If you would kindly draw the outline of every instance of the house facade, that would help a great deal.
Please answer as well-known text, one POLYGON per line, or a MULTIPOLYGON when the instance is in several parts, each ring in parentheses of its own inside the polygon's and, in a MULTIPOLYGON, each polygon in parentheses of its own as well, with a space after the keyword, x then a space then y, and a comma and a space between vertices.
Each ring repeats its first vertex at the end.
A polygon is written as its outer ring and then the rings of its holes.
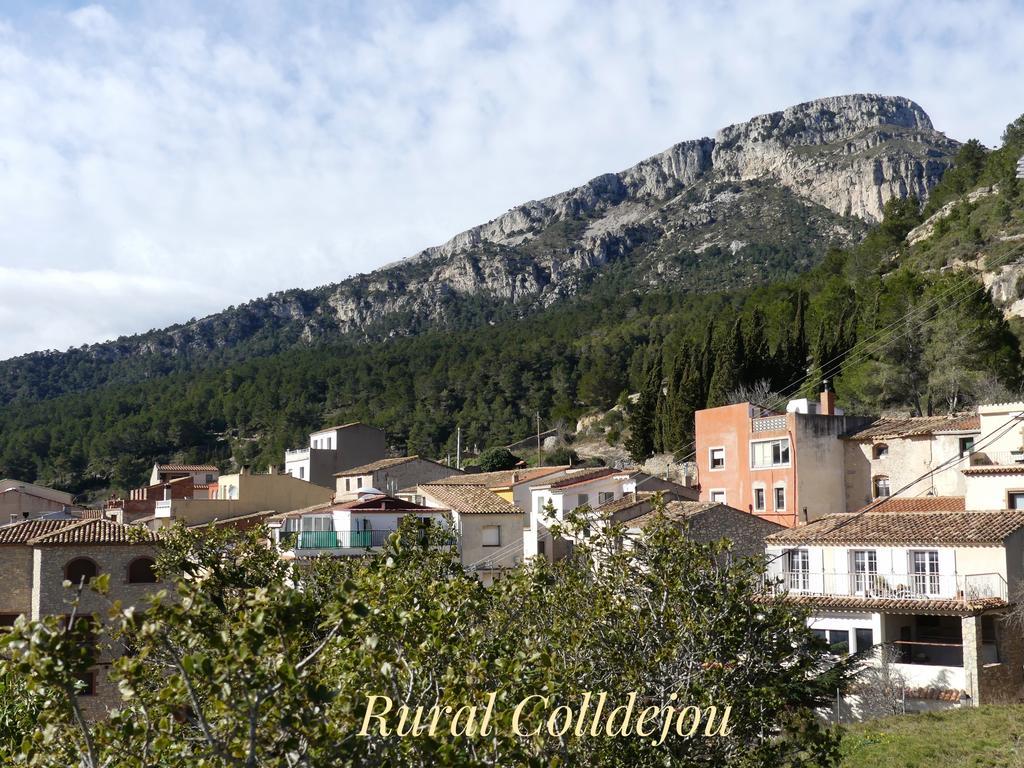
POLYGON ((337 472, 386 458, 386 444, 383 430, 356 422, 321 429, 310 434, 308 445, 302 448, 287 450, 285 457, 285 473, 301 480, 332 489, 336 488, 335 477, 337 472))
POLYGON ((795 526, 828 514, 846 511, 843 434, 870 423, 870 419, 847 416, 835 407, 834 394, 826 388, 819 401, 792 400, 784 412, 771 411, 749 402, 696 411, 695 418, 699 497, 701 501, 716 502, 749 512, 785 526, 795 526))
POLYGON ((217 466, 210 464, 155 464, 150 476, 149 485, 153 486, 190 476, 195 487, 204 489, 217 482, 220 472, 217 466))
POLYGON ((936 416, 881 419, 867 427, 845 436, 845 487, 847 511, 855 511, 877 499, 884 498, 902 488, 905 496, 963 496, 966 492, 966 482, 962 470, 969 466, 974 444, 981 440, 983 434, 978 413, 962 413, 948 416, 936 416))
POLYGON ((462 476, 462 472, 444 464, 415 456, 410 456, 382 459, 336 473, 335 477, 336 487, 335 498, 340 501, 356 499, 364 489, 374 489, 393 495, 404 489, 410 488, 419 484, 453 476, 462 476))
POLYGON ((61 512, 74 507, 72 494, 47 487, 8 478, 0 480, 0 526, 37 518, 48 513, 61 512))
POLYGON ((774 593, 810 610, 809 626, 840 655, 878 647, 888 653, 889 667, 905 687, 909 710, 930 708, 921 692, 942 692, 941 701, 981 704, 1015 701, 1024 689, 1024 638, 1005 624, 1012 597, 1021 586, 1024 567, 1024 511, 934 511, 930 502, 917 510, 912 499, 900 499, 900 505, 855 515, 833 514, 808 525, 776 533, 766 538, 768 562, 767 584, 774 593))
MULTIPOLYGON (((154 567, 159 542, 154 533, 131 531, 127 526, 101 519, 85 520, 32 520, 0 528, 0 573, 4 582, 0 592, 0 627, 9 626, 22 614, 37 620, 48 615, 67 615, 72 592, 63 585, 66 580, 76 584, 104 573, 110 574, 109 594, 103 597, 85 589, 81 595, 79 612, 105 614, 113 600, 120 600, 125 607, 135 605, 143 608, 146 597, 164 586, 157 581, 154 567)), ((113 658, 109 650, 102 650, 90 672, 80 702, 84 711, 91 716, 99 716, 120 701, 116 688, 106 677, 113 658)))

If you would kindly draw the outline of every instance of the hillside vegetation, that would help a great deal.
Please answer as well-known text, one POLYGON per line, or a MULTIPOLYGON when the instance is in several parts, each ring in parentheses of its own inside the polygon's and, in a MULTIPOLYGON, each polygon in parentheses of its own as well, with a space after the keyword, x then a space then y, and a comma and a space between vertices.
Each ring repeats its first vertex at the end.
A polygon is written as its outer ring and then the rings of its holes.
POLYGON ((1024 150, 1020 120, 1008 128, 1004 147, 975 159, 976 146, 965 144, 953 173, 934 191, 939 200, 956 201, 977 187, 997 183, 1000 189, 977 203, 962 203, 927 240, 908 247, 904 236, 923 220, 915 200, 890 200, 883 220, 857 247, 829 249, 808 271, 765 284, 711 293, 693 293, 688 284, 639 282, 633 264, 651 256, 642 248, 596 272, 584 293, 526 317, 482 322, 478 316, 463 325, 370 343, 354 338, 276 350, 270 341, 264 354, 241 359, 229 355, 192 367, 173 357, 164 371, 115 378, 103 385, 44 399, 19 397, 0 410, 0 474, 45 482, 77 492, 138 484, 154 459, 210 460, 263 467, 280 463, 285 447, 303 442, 306 432, 325 423, 359 419, 384 427, 393 449, 437 455, 454 450, 455 426, 462 425, 464 444, 497 445, 531 434, 536 412, 547 425, 622 402, 627 392, 642 393, 630 414, 630 451, 638 458, 658 449, 685 456, 691 446, 693 409, 725 403, 737 387, 766 381, 769 389, 789 394, 812 389, 828 373, 847 411, 874 413, 893 408, 915 413, 943 412, 1019 389, 1022 360, 1014 328, 970 268, 939 269, 979 254, 988 270, 1023 256, 1011 239, 1024 231, 1024 195, 1008 169, 1024 150))

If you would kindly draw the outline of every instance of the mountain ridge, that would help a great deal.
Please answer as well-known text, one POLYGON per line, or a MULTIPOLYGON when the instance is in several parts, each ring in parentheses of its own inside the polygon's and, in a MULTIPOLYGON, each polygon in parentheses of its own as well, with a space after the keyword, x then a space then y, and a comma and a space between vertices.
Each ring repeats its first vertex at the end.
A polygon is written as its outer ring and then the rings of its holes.
POLYGON ((18 397, 45 397, 101 384, 105 374, 97 370, 75 382, 54 381, 49 391, 33 392, 19 382, 27 371, 62 369, 78 360, 96 367, 140 356, 154 358, 147 376, 223 354, 265 354, 296 344, 312 344, 346 336, 370 340, 412 334, 431 327, 492 322, 495 318, 522 315, 580 293, 614 263, 628 263, 632 289, 671 280, 696 288, 737 286, 809 268, 830 245, 850 245, 879 217, 886 198, 913 195, 924 200, 952 161, 958 143, 937 132, 921 106, 903 97, 855 94, 810 101, 725 127, 710 137, 681 142, 618 173, 605 173, 565 192, 515 206, 506 213, 402 260, 336 284, 281 292, 183 324, 60 352, 35 352, 0 363, 0 404, 18 397))

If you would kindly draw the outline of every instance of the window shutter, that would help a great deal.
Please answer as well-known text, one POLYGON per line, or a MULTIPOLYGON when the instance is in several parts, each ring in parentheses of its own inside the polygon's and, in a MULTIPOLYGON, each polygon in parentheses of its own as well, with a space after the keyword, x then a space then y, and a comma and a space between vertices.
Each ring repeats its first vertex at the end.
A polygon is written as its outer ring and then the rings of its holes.
POLYGON ((833 557, 833 575, 827 578, 826 588, 831 592, 838 594, 850 594, 849 573, 849 549, 838 547, 832 549, 833 557))

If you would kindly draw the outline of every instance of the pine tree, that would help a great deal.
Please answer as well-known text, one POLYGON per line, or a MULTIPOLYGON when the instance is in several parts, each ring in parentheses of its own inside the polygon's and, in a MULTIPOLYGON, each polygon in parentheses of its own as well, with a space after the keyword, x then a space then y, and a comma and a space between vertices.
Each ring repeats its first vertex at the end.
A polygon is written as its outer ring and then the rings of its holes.
POLYGON ((644 382, 636 402, 632 404, 629 410, 628 425, 631 433, 625 442, 625 447, 634 461, 642 462, 654 454, 657 405, 662 383, 660 358, 649 356, 644 382))
POLYGON ((708 407, 716 407, 729 404, 729 393, 742 382, 744 359, 744 347, 742 331, 742 320, 737 318, 730 331, 724 334, 715 354, 715 366, 709 386, 708 401, 708 407))

